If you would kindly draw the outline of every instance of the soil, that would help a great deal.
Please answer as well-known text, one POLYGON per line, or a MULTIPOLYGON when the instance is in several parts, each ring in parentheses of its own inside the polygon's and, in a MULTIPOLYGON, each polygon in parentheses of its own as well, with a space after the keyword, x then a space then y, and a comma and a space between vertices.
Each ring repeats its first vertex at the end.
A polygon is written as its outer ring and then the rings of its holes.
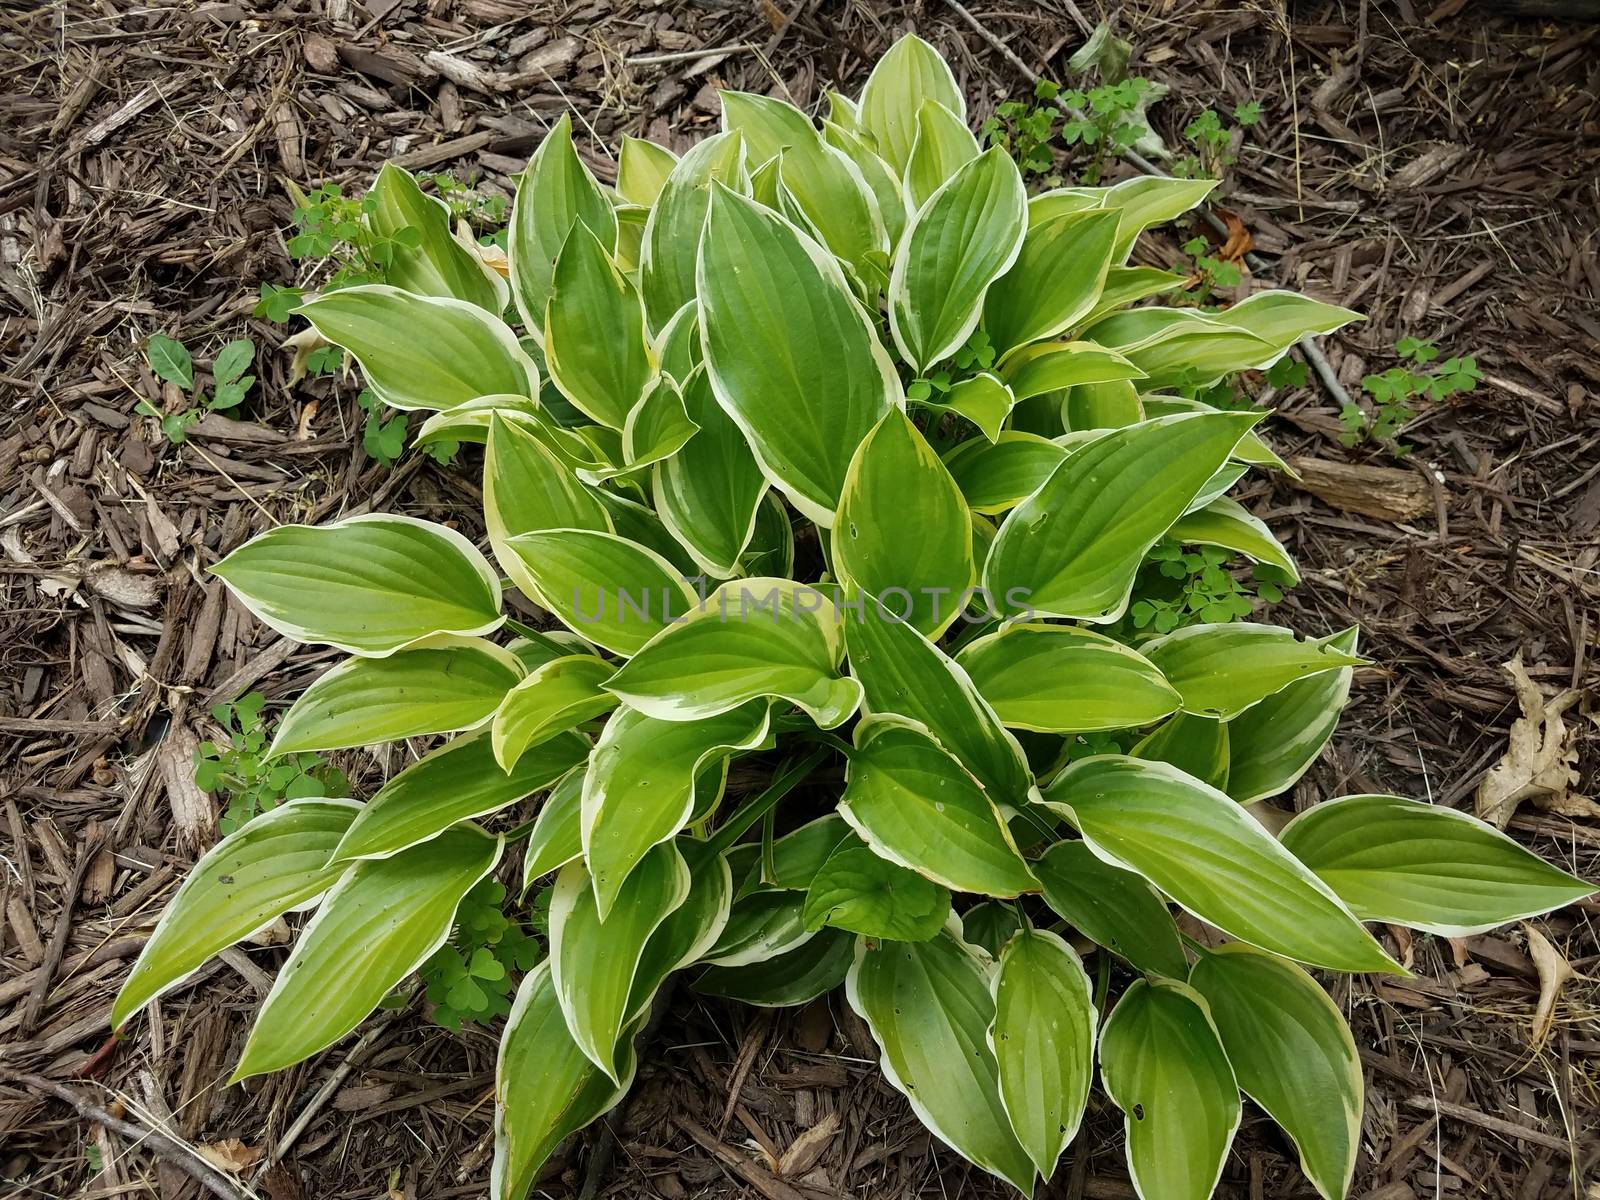
MULTIPOLYGON (((1219 198, 1225 221, 1255 245, 1245 289, 1278 281, 1363 310, 1369 320, 1323 343, 1333 376, 1352 395, 1407 334, 1476 359, 1485 377, 1475 392, 1428 406, 1404 433, 1410 456, 1340 442, 1340 398, 1326 380, 1257 396, 1277 410, 1267 430, 1304 476, 1254 475, 1244 500, 1283 534, 1306 574, 1276 618, 1315 634, 1357 623, 1375 665, 1359 672, 1342 731, 1284 808, 1350 792, 1390 791, 1466 808, 1514 741, 1536 786, 1508 830, 1543 855, 1600 879, 1596 703, 1600 682, 1600 24, 1501 16, 1493 3, 1213 2, 979 4, 845 2, 362 0, 182 4, 63 0, 0 10, 0 835, 0 1194, 34 1197, 244 1194, 248 1183, 273 1200, 481 1195, 491 1152, 493 1033, 447 1034, 413 1005, 297 1069, 228 1089, 222 1085, 282 948, 252 944, 229 953, 111 1042, 109 1002, 183 871, 216 837, 217 802, 191 783, 194 745, 215 732, 209 707, 255 689, 282 703, 330 663, 330 652, 297 649, 248 617, 204 567, 269 524, 391 509, 448 520, 477 506, 474 474, 411 453, 391 471, 364 455, 352 382, 289 382, 280 327, 252 317, 259 282, 306 282, 286 251, 290 181, 364 186, 383 160, 454 173, 504 193, 551 121, 572 107, 584 152, 603 179, 624 132, 681 146, 715 128, 718 87, 770 92, 812 106, 826 85, 853 91, 895 34, 912 27, 947 53, 980 121, 1000 102, 1030 95, 1029 69, 1055 78, 1103 14, 1136 46, 1135 71, 1171 87, 1152 120, 1173 147, 1198 111, 1260 101, 1219 198), (258 341, 257 387, 238 422, 210 416, 176 447, 134 405, 180 403, 149 373, 140 349, 155 331, 181 337, 203 365, 231 337, 258 341), (1522 697, 1505 664, 1526 664, 1522 697)), ((1332 992, 1353 1023, 1368 1083, 1355 1197, 1600 1197, 1600 903, 1593 901, 1462 942, 1380 930, 1415 979, 1341 978, 1332 992)), ((985 1197, 1004 1189, 936 1145, 879 1074, 866 1032, 838 997, 776 1014, 722 1005, 680 987, 651 1036, 633 1097, 562 1150, 539 1187, 548 1196, 985 1197)), ((1219 1196, 1313 1197, 1282 1133, 1249 1105, 1219 1196)), ((1097 1098, 1048 1197, 1131 1198, 1117 1112, 1097 1098)), ((342 756, 359 790, 383 776, 388 758, 342 756)), ((1143 246, 1146 262, 1179 263, 1182 232, 1143 246)))

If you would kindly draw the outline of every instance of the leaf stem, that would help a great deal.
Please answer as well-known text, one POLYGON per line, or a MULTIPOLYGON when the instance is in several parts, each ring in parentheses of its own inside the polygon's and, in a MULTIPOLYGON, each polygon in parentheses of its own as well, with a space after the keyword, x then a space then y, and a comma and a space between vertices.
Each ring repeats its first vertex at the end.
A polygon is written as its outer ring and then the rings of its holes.
POLYGON ((826 749, 819 748, 809 755, 783 770, 765 790, 749 801, 729 818, 709 839, 709 845, 713 853, 720 854, 726 851, 801 782, 817 768, 826 756, 826 749))

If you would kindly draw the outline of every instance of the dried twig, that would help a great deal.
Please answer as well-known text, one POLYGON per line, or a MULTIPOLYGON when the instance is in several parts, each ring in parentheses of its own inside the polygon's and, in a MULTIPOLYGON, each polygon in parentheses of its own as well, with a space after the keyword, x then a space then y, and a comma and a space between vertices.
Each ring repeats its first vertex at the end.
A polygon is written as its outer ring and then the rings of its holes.
POLYGON ((175 1137, 155 1128, 148 1128, 114 1115, 91 1101, 71 1087, 35 1074, 15 1072, 0 1068, 0 1079, 53 1097, 71 1106, 79 1115, 127 1138, 132 1142, 145 1144, 158 1156, 181 1169, 222 1200, 250 1200, 250 1195, 205 1161, 194 1149, 175 1137))

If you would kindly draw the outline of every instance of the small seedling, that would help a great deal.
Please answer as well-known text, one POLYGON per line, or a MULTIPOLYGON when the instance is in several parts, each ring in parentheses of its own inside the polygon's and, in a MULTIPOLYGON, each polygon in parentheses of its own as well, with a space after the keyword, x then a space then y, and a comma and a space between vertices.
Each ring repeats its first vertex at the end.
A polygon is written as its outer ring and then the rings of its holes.
POLYGON ((315 753, 300 753, 267 759, 272 734, 263 717, 264 696, 254 691, 235 702, 213 705, 211 716, 224 730, 221 741, 202 741, 195 751, 194 783, 204 791, 221 791, 227 794, 227 806, 218 826, 229 835, 260 813, 271 810, 284 801, 309 796, 339 797, 350 793, 347 777, 315 753))
POLYGON ((1190 294, 1198 305, 1206 305, 1212 301, 1214 289, 1236 287, 1242 280, 1242 272, 1236 263, 1211 256, 1208 252, 1211 248, 1209 241, 1202 235, 1197 235, 1185 243, 1182 248, 1193 260, 1195 270, 1196 286, 1190 294))
POLYGON ((209 412, 223 412, 235 409, 240 405, 256 382, 256 376, 244 374, 254 360, 256 348, 252 340, 245 338, 229 341, 218 354, 212 367, 212 390, 209 395, 195 385, 195 374, 191 353, 180 341, 157 333, 151 337, 146 347, 146 361, 157 376, 190 394, 190 405, 181 412, 169 413, 149 400, 140 400, 135 411, 159 420, 164 434, 171 443, 184 443, 190 429, 209 412))
MULTIPOLYGON (((1173 174, 1182 177, 1219 176, 1236 161, 1236 155, 1227 152, 1233 132, 1215 110, 1208 107, 1202 111, 1184 127, 1183 134, 1195 147, 1195 153, 1182 156, 1173 164, 1173 174)), ((1260 121, 1263 109, 1260 102, 1252 101, 1235 106, 1232 115, 1235 126, 1242 129, 1256 126, 1260 121)))
POLYGON ((1395 343, 1395 351, 1403 360, 1403 364, 1363 378, 1362 387, 1373 403, 1370 413, 1354 402, 1345 405, 1339 416, 1345 430, 1340 440, 1350 447, 1370 440, 1385 446, 1398 458, 1409 454, 1412 448, 1396 439, 1399 431, 1419 414, 1412 403, 1419 400, 1443 401, 1454 395, 1473 392, 1483 377, 1473 357, 1450 357, 1425 373, 1419 369, 1434 363, 1440 354, 1434 342, 1407 336, 1395 343))

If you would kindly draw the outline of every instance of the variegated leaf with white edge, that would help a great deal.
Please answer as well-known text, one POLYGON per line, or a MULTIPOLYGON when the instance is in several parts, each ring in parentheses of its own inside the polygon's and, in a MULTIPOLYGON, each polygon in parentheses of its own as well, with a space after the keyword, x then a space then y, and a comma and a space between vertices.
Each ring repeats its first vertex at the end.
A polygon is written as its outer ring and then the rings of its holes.
POLYGON ((229 1083, 293 1065, 336 1043, 368 1016, 394 987, 419 967, 447 940, 460 900, 498 864, 504 841, 464 824, 435 838, 430 844, 390 858, 355 864, 329 892, 298 939, 259 1011, 229 1083))
POLYGON ((634 709, 660 720, 682 722, 718 715, 761 697, 774 697, 798 705, 823 729, 835 727, 854 713, 861 700, 861 684, 838 671, 844 648, 841 622, 832 600, 820 589, 786 579, 757 578, 732 581, 723 585, 635 653, 604 686, 634 709))
POLYGON ((891 333, 902 356, 919 373, 957 352, 977 326, 990 285, 1009 270, 1022 250, 1026 227, 1026 195, 1018 167, 1002 148, 994 147, 963 165, 916 212, 896 252, 888 294, 891 333))
POLYGON ((910 943, 880 943, 858 938, 855 959, 846 981, 847 1001, 868 1026, 882 1053, 881 1066, 889 1083, 903 1093, 925 1126, 962 1156, 1031 1197, 1034 1185, 1035 1167, 1012 1128, 1000 1096, 998 1065, 986 1039, 996 1011, 990 988, 991 964, 981 951, 967 945, 948 929, 929 941, 910 943))
POLYGON ((491 741, 496 761, 508 773, 531 747, 606 713, 616 706, 616 698, 602 686, 614 673, 614 665, 592 654, 578 654, 557 658, 536 668, 509 690, 492 714, 491 741))
POLYGON ((808 518, 825 527, 831 526, 854 449, 890 408, 903 403, 903 394, 890 357, 878 341, 870 319, 852 295, 835 259, 799 228, 767 209, 719 185, 713 196, 700 251, 697 279, 706 364, 717 401, 743 432, 765 474, 808 518))
POLYGON ((1045 804, 1073 823, 1093 851, 1107 862, 1141 874, 1181 907, 1238 939, 1298 961, 1339 971, 1404 973, 1328 886, 1283 848, 1242 807, 1222 793, 1170 765, 1118 755, 1100 755, 1071 762, 1045 789, 1045 804))
POLYGON ((1203 998, 1182 981, 1138 980, 1124 992, 1102 1027, 1099 1050, 1103 1088, 1124 1114, 1127 1161, 1137 1192, 1150 1200, 1209 1200, 1217 1184, 1242 1115, 1238 1084, 1203 998))
POLYGON ((539 146, 519 177, 506 241, 512 294, 528 334, 537 342, 542 342, 546 309, 552 286, 554 265, 575 224, 582 223, 590 229, 609 253, 616 249, 618 229, 614 207, 573 145, 570 114, 564 112, 539 146))
POLYGON ((382 658, 350 658, 316 679, 295 701, 280 720, 268 756, 370 745, 411 737, 465 731, 488 721, 525 672, 514 654, 486 640, 443 635, 382 658))
POLYGON ((997 1062, 1000 1097, 1013 1129, 1042 1179, 1050 1179, 1062 1152, 1076 1135, 1084 1112, 1093 1075, 1097 1017, 1091 983, 1076 952, 1054 933, 1025 927, 1003 946, 990 984, 996 1011, 986 1039, 997 1062))
POLYGON ((754 749, 770 742, 769 704, 758 699, 736 709, 697 721, 661 721, 625 706, 612 715, 594 749, 584 783, 582 805, 584 850, 602 918, 608 916, 627 878, 652 847, 673 837, 687 824, 695 808, 695 783, 704 767, 735 752, 754 749))
POLYGON ((287 801, 257 816, 218 843, 197 862, 163 912, 112 1006, 111 1025, 118 1030, 146 1004, 187 979, 213 955, 255 933, 281 915, 313 903, 346 872, 346 864, 329 865, 339 841, 361 807, 353 800, 309 798, 287 801))
POLYGON ((445 526, 410 517, 369 513, 324 526, 280 525, 249 540, 211 568, 246 608, 276 631, 298 642, 329 645, 360 656, 380 658, 442 633, 478 637, 502 625, 499 579, 485 558, 463 535, 445 526))
POLYGON ((551 896, 549 917, 551 973, 559 1003, 574 1041, 587 1057, 613 1081, 621 1084, 622 1068, 617 1049, 631 1016, 630 1001, 635 977, 648 942, 659 927, 686 899, 692 886, 688 864, 670 840, 652 849, 638 864, 620 891, 621 902, 604 915, 599 912, 588 873, 581 862, 562 867, 551 896))
POLYGON ((484 395, 505 394, 534 398, 539 394, 539 369, 500 318, 465 300, 415 295, 385 284, 365 284, 331 291, 304 302, 294 311, 307 319, 324 339, 348 351, 361 366, 368 385, 387 405, 404 410, 447 409, 484 395))

